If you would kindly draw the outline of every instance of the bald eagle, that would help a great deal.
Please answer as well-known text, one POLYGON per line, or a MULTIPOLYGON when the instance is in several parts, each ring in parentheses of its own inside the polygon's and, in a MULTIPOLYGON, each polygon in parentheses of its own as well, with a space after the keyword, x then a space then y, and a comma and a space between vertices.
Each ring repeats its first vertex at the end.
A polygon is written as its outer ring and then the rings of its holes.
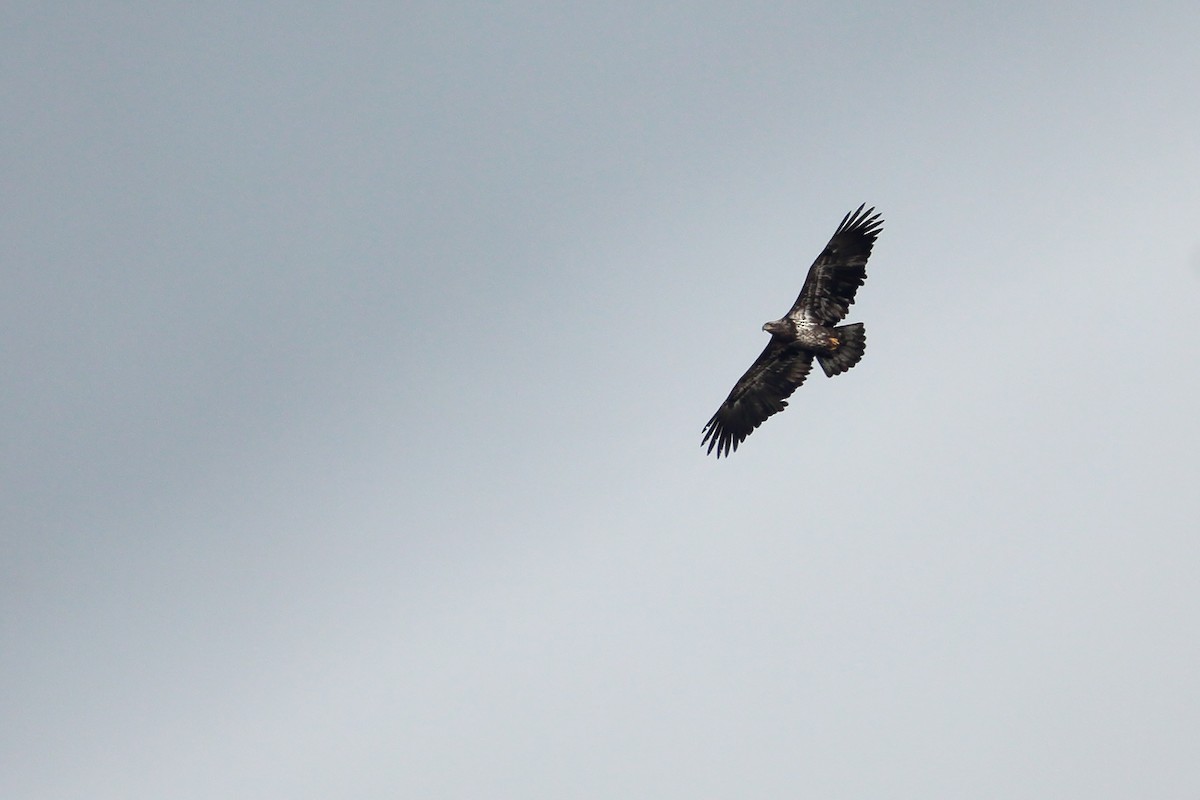
POLYGON ((707 445, 707 453, 728 456, 764 420, 787 407, 787 398, 805 381, 815 357, 829 378, 854 367, 864 354, 866 339, 863 323, 833 327, 846 316, 858 289, 866 279, 865 267, 883 223, 874 208, 864 210, 865 204, 844 217, 826 247, 811 266, 799 296, 787 314, 762 326, 772 337, 764 350, 733 388, 728 397, 705 426, 701 446, 707 445))

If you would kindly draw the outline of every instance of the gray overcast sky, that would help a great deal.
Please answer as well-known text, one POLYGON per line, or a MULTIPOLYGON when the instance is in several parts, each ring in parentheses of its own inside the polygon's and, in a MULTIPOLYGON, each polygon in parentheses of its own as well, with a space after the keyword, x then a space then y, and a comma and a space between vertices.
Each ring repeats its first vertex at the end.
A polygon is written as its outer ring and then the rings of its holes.
POLYGON ((961 798, 1194 798, 1200 795, 1200 421, 1200 8, 1193 2, 931 3, 604 3, 178 4, 8 4, 0 15, 2 89, 0 491, 0 795, 7 798, 961 798), (703 456, 699 430, 766 341, 759 325, 789 308, 809 264, 844 213, 865 200, 887 218, 851 321, 865 321, 871 342, 863 362, 834 381, 817 374, 727 462, 703 456))

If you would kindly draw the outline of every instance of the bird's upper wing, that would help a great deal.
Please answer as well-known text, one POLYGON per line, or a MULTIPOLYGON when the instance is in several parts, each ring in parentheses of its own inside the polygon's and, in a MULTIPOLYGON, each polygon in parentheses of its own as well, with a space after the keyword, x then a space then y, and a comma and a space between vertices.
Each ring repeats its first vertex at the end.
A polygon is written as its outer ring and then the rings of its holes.
POLYGON ((865 267, 883 222, 873 208, 864 210, 865 204, 855 211, 847 214, 824 249, 811 266, 798 298, 787 316, 796 319, 806 319, 829 327, 836 324, 846 317, 858 289, 866 279, 865 267))
POLYGON ((739 380, 725 401, 704 427, 704 436, 701 445, 708 444, 707 454, 716 449, 718 458, 722 455, 728 456, 756 428, 770 416, 784 409, 787 405, 786 399, 803 383, 812 366, 812 353, 772 339, 757 359, 739 380))

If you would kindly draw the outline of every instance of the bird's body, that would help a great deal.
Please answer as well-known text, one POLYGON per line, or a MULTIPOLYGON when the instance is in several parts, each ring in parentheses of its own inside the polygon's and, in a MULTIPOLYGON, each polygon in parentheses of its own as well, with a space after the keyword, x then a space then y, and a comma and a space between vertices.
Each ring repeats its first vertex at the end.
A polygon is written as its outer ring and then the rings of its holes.
POLYGON ((809 320, 796 321, 786 318, 766 323, 762 328, 782 343, 794 343, 803 349, 830 354, 836 351, 841 342, 834 329, 809 320))
POLYGON ((846 215, 828 244, 810 268, 800 294, 789 312, 783 318, 765 323, 762 329, 771 335, 771 340, 758 358, 737 383, 726 400, 705 426, 702 445, 707 444, 709 453, 716 449, 718 457, 727 456, 765 419, 786 407, 786 400, 805 380, 815 358, 829 378, 856 365, 865 351, 865 327, 860 323, 839 326, 866 277, 865 266, 883 222, 874 210, 861 207, 846 215))

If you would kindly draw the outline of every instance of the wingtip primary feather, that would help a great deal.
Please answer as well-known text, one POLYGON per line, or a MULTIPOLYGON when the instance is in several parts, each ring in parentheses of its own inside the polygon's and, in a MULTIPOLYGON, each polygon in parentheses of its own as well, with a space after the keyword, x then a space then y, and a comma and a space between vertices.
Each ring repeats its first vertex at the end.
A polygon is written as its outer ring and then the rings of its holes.
POLYGON ((718 460, 723 456, 728 457, 731 452, 736 451, 737 447, 740 442, 719 419, 720 411, 704 426, 704 436, 701 443, 701 447, 707 446, 706 455, 711 455, 715 449, 718 460))
POLYGON ((865 202, 855 210, 846 214, 836 230, 835 235, 854 229, 861 229, 865 234, 876 235, 882 228, 883 221, 880 214, 874 206, 867 208, 865 202))

